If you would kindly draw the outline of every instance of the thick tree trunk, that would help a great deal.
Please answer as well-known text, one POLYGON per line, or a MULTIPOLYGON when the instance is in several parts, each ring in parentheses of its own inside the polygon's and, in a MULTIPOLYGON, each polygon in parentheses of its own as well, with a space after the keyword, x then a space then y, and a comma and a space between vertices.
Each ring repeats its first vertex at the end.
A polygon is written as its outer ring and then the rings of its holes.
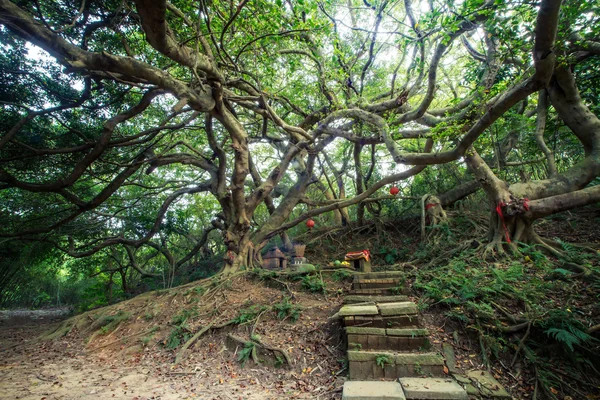
POLYGON ((488 237, 488 243, 484 252, 495 252, 499 254, 505 254, 505 245, 516 251, 518 243, 535 244, 550 248, 534 231, 532 225, 534 220, 530 212, 530 200, 522 193, 517 194, 510 190, 509 185, 495 176, 492 171, 482 158, 472 148, 465 159, 486 193, 490 203, 490 215, 488 237))
MULTIPOLYGON (((360 154, 363 146, 355 142, 354 147, 354 156, 355 170, 356 178, 355 176, 356 191, 356 195, 360 195, 364 190, 363 180, 362 167, 360 158, 360 154)), ((365 204, 361 202, 357 206, 357 221, 360 226, 364 225, 365 204)))
POLYGON ((227 251, 224 257, 224 267, 222 272, 225 274, 230 274, 238 271, 243 267, 252 267, 254 256, 254 246, 250 239, 250 232, 248 228, 238 225, 227 230, 224 234, 224 241, 227 247, 227 251))

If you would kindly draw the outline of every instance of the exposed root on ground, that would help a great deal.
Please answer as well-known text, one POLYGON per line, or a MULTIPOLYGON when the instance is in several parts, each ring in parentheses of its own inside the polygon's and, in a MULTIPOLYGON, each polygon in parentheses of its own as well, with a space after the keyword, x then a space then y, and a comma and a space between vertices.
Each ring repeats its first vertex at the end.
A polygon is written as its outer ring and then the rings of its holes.
POLYGON ((268 351, 272 353, 276 361, 280 363, 284 360, 287 365, 291 365, 291 359, 289 355, 286 351, 282 349, 277 347, 271 346, 265 343, 256 335, 252 335, 248 341, 240 337, 233 334, 228 334, 227 337, 233 342, 241 344, 248 351, 250 356, 257 365, 262 363, 258 356, 258 350, 263 349, 268 351), (281 357, 277 356, 280 355, 281 357))

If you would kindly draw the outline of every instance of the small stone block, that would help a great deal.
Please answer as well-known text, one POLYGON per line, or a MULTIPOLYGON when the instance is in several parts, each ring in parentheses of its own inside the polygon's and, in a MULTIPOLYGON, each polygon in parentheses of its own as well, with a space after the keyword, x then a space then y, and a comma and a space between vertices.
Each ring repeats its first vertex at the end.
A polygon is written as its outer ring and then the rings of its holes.
POLYGON ((359 362, 349 361, 349 378, 352 380, 364 380, 373 379, 373 362, 359 362))
MULTIPOLYGON (((372 366, 372 372, 370 376, 369 375, 369 379, 377 380, 381 380, 385 379, 385 376, 384 369, 375 363, 374 363, 370 365, 372 366)), ((394 380, 393 377, 392 380, 394 380)))
POLYGON ((424 399, 455 400, 468 400, 468 394, 460 385, 451 379, 437 378, 399 378, 400 382, 404 391, 406 398, 410 400, 424 399))
POLYGON ((395 380, 399 377, 396 374, 396 370, 395 365, 391 364, 385 364, 383 370, 384 378, 387 380, 395 380))
POLYGON ((405 400, 404 392, 398 382, 385 382, 363 381, 348 381, 344 383, 342 400, 405 400))
POLYGON ((416 304, 412 302, 399 302, 397 303, 389 303, 379 304, 378 307, 381 315, 385 316, 398 315, 417 314, 418 310, 416 304))
POLYGON ((341 316, 350 316, 363 315, 361 316, 368 315, 377 315, 378 311, 377 306, 373 305, 344 305, 338 313, 341 316))
POLYGON ((370 349, 377 349, 379 348, 378 344, 379 344, 378 340, 379 336, 373 335, 368 335, 368 340, 367 338, 368 345, 366 346, 370 349))
POLYGON ((467 377, 473 380, 478 382, 478 386, 480 391, 482 395, 495 399, 511 399, 511 396, 502 386, 489 372, 480 370, 472 370, 467 373, 467 377))
POLYGON ((394 350, 396 351, 401 350, 399 339, 398 337, 392 337, 388 336, 387 339, 387 345, 389 349, 394 350))

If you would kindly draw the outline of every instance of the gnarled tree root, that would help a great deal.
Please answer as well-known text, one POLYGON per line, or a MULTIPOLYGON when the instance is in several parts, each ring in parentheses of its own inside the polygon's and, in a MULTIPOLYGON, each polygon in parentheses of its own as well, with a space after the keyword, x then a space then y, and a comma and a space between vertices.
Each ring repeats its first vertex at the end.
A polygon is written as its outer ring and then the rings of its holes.
POLYGON ((181 348, 178 352, 176 356, 175 364, 179 364, 185 357, 185 354, 189 347, 195 343, 203 334, 211 330, 220 329, 232 324, 234 321, 228 321, 228 322, 215 326, 214 323, 211 323, 201 329, 192 336, 181 348))
POLYGON ((232 334, 228 334, 228 339, 241 344, 245 346, 247 342, 251 342, 254 344, 254 348, 252 354, 253 361, 258 364, 259 362, 258 358, 256 354, 256 346, 260 347, 271 352, 275 355, 280 354, 289 366, 292 362, 292 361, 288 353, 284 350, 280 348, 271 346, 265 343, 256 336, 253 336, 250 340, 246 340, 237 336, 232 334))

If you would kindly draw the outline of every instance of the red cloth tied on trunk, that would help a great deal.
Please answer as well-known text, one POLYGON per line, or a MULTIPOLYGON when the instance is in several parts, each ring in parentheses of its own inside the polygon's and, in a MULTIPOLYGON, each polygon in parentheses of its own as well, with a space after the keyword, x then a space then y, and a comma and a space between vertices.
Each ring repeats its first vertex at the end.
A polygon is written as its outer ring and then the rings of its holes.
POLYGON ((510 236, 507 228, 505 222, 504 216, 502 210, 503 207, 507 205, 507 204, 503 202, 499 202, 496 208, 497 215, 498 214, 500 219, 501 219, 504 230, 507 243, 511 243, 510 236))

